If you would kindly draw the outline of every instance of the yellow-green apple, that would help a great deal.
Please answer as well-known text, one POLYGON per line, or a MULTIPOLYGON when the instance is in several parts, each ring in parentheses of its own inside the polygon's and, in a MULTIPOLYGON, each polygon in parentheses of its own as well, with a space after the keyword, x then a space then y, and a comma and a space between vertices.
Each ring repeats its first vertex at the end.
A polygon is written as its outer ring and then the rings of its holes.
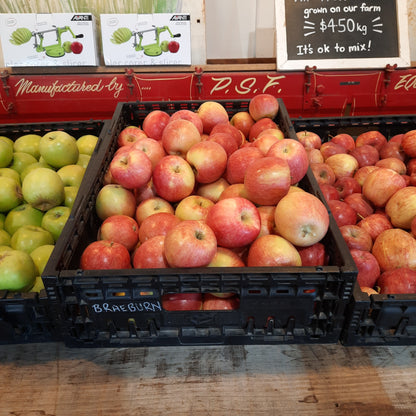
POLYGON ((46 211, 55 206, 61 205, 64 201, 65 197, 64 188, 64 184, 61 178, 56 171, 46 168, 37 168, 27 174, 22 184, 22 191, 25 201, 32 205, 34 207, 42 211, 46 211))
POLYGON ((369 232, 368 232, 363 228, 355 224, 347 224, 340 227, 339 228, 344 240, 346 244, 349 249, 356 249, 370 252, 373 244, 372 238, 369 232))
POLYGON ((270 94, 266 93, 262 93, 256 95, 252 97, 249 103, 249 112, 252 118, 256 121, 262 118, 269 117, 267 118, 273 119, 277 116, 279 109, 279 103, 276 97, 270 94))
POLYGON ((79 154, 83 154, 91 156, 93 153, 95 148, 98 141, 98 137, 95 135, 90 134, 86 134, 76 139, 77 147, 78 145, 79 154))
POLYGON ((184 109, 180 110, 178 110, 173 113, 170 118, 170 122, 179 119, 184 119, 192 122, 198 130, 201 136, 203 133, 203 126, 202 121, 198 114, 190 110, 184 109))
POLYGON ((351 255, 357 267, 358 271, 357 278, 357 282, 361 288, 366 287, 373 288, 375 285, 380 275, 380 267, 377 260, 374 255, 370 252, 366 250, 354 249, 350 249, 351 255))
POLYGON ((33 163, 28 166, 21 172, 20 176, 20 180, 22 183, 24 179, 27 175, 31 171, 41 167, 44 168, 46 168, 54 170, 54 168, 53 168, 44 161, 40 161, 40 162, 33 163))
POLYGON ((316 163, 323 163, 324 161, 323 155, 322 154, 319 149, 312 148, 310 149, 306 149, 308 157, 309 163, 309 164, 316 163))
POLYGON ((4 224, 6 215, 2 213, 0 213, 0 229, 4 229, 4 224))
POLYGON ((354 176, 354 173, 358 170, 359 166, 358 161, 353 156, 349 154, 344 153, 342 154, 336 154, 328 157, 325 161, 333 170, 337 179, 344 176, 354 176))
POLYGON ((4 176, 0 178, 0 212, 6 213, 10 210, 16 207, 22 203, 23 199, 22 193, 22 189, 19 183, 15 180, 9 177, 4 176))
POLYGON ((0 245, 0 252, 13 250, 10 245, 0 245))
POLYGON ((375 166, 380 167, 388 168, 394 170, 399 173, 399 174, 404 175, 406 174, 407 170, 406 164, 401 160, 395 157, 389 157, 382 159, 378 160, 375 164, 375 166))
POLYGON ((89 244, 84 250, 81 255, 80 264, 81 269, 86 270, 131 269, 130 253, 125 246, 119 243, 106 240, 98 240, 89 244))
POLYGON ((217 247, 217 251, 214 257, 208 265, 207 267, 246 267, 244 262, 239 255, 230 249, 223 247, 217 247))
POLYGON ((192 168, 188 162, 180 156, 176 155, 168 155, 163 157, 153 170, 153 182, 157 195, 170 202, 177 202, 191 194, 195 185, 195 177, 192 168))
POLYGON ((42 136, 40 140, 39 147, 40 155, 48 164, 57 169, 69 164, 76 164, 79 156, 79 152, 76 139, 71 135, 64 131, 51 131, 42 136))
POLYGON ((319 185, 327 184, 330 185, 334 185, 334 184, 336 180, 335 172, 334 171, 330 165, 324 162, 319 162, 317 163, 311 163, 310 166, 312 172, 315 178, 319 185))
POLYGON ((27 291, 40 293, 42 289, 43 291, 45 288, 42 277, 38 275, 36 278, 34 283, 33 286, 28 289, 29 290, 27 291))
POLYGON ((257 148, 261 151, 263 155, 266 155, 272 145, 276 143, 277 141, 285 139, 284 138, 283 133, 282 133, 282 137, 278 138, 276 135, 269 133, 263 133, 267 131, 274 130, 280 132, 281 132, 280 130, 276 129, 267 129, 269 130, 265 130, 252 142, 248 143, 252 143, 253 147, 257 148))
POLYGON ((303 247, 297 247, 298 251, 301 258, 302 266, 306 267, 309 266, 324 266, 328 264, 329 260, 329 256, 327 252, 324 243, 318 242, 309 246, 303 247))
POLYGON ((139 139, 148 137, 146 133, 140 128, 135 126, 127 126, 120 132, 117 138, 117 143, 119 148, 120 147, 133 144, 135 142, 139 139))
POLYGON ((106 218, 102 223, 99 229, 99 240, 107 240, 120 243, 126 247, 129 252, 133 250, 139 241, 139 226, 134 218, 126 215, 113 215, 106 218))
POLYGON ((163 132, 170 120, 170 116, 167 112, 160 110, 151 110, 146 116, 143 121, 142 127, 147 136, 156 140, 161 140, 163 132))
POLYGON ((231 184, 242 183, 244 182, 244 178, 247 168, 254 160, 262 158, 264 155, 261 150, 253 146, 248 147, 243 147, 238 149, 231 154, 226 162, 226 170, 225 177, 227 181, 231 184))
POLYGON ((195 144, 201 142, 201 136, 195 125, 190 121, 183 119, 178 119, 169 122, 164 129, 161 140, 166 153, 170 155, 178 155, 184 158, 191 147, 195 144))
POLYGON ((358 219, 358 215, 354 208, 344 201, 338 200, 328 200, 327 203, 338 227, 349 224, 356 224, 358 219))
POLYGON ((7 168, 0 168, 0 177, 1 177, 5 176, 13 179, 18 183, 21 185, 21 182, 20 175, 16 170, 9 168, 5 167, 7 168))
POLYGON ((369 173, 376 169, 379 169, 375 166, 366 166, 359 168, 353 176, 361 186, 362 187, 365 180, 369 173))
POLYGON ((27 203, 22 203, 8 212, 5 219, 4 226, 5 230, 11 235, 19 228, 24 225, 32 225, 41 226, 42 220, 44 213, 31 205, 27 203))
POLYGON ((239 308, 239 297, 235 296, 224 298, 217 296, 213 294, 208 293, 204 295, 204 299, 202 309, 210 311, 211 310, 235 310, 239 308))
POLYGON ((329 157, 335 154, 340 154, 347 153, 347 150, 341 145, 331 141, 327 142, 324 142, 319 149, 325 161, 328 157, 329 157))
POLYGON ((11 235, 4 229, 0 229, 0 246, 10 246, 11 244, 11 235))
POLYGON ((245 138, 249 138, 249 133, 251 128, 255 122, 251 116, 248 111, 239 111, 232 116, 230 120, 230 124, 237 128, 237 129, 241 131, 245 138))
POLYGON ((81 166, 85 169, 86 169, 91 159, 91 156, 89 155, 80 153, 76 164, 81 166))
POLYGON ((339 133, 331 138, 331 142, 339 144, 344 147, 347 151, 347 152, 353 150, 356 146, 354 138, 349 134, 345 133, 339 133))
POLYGON ((131 190, 145 185, 150 179, 152 175, 152 163, 146 153, 138 149, 134 149, 130 147, 122 152, 117 152, 113 157, 110 163, 109 167, 111 175, 114 181, 127 189, 131 190))
POLYGON ((303 247, 308 246, 320 241, 326 235, 329 225, 329 216, 327 208, 319 198, 308 192, 297 192, 293 193, 289 193, 280 200, 275 209, 275 226, 278 234, 285 238, 293 244, 299 247, 303 247))
POLYGON ((265 156, 255 160, 247 167, 244 179, 244 184, 247 194, 249 200, 258 205, 276 205, 280 199, 287 194, 291 185, 291 175, 290 168, 286 160, 275 156, 265 156))
POLYGON ((38 226, 28 225, 24 225, 17 230, 11 237, 11 247, 16 250, 26 251, 29 254, 36 248, 42 245, 49 244, 54 244, 54 240, 52 234, 48 231, 38 226))
POLYGON ((363 228, 368 232, 369 232, 372 237, 373 241, 374 242, 378 235, 382 232, 389 229, 394 228, 387 216, 378 212, 369 215, 365 217, 358 221, 357 225, 363 228))
POLYGON ((401 143, 401 142, 396 141, 392 141, 392 139, 391 139, 379 150, 380 159, 388 158, 389 157, 394 157, 403 161, 407 160, 406 159, 406 155, 402 148, 401 143))
POLYGON ((97 195, 95 206, 98 217, 103 221, 110 216, 118 214, 134 217, 136 210, 136 201, 133 192, 117 184, 109 184, 103 186, 100 190, 97 195))
POLYGON ((13 154, 13 158, 12 162, 9 166, 10 168, 15 170, 21 175, 24 170, 29 166, 38 162, 38 161, 35 157, 28 153, 20 152, 14 152, 13 154))
POLYGON ((186 160, 194 170, 195 178, 199 184, 203 183, 205 184, 214 182, 222 176, 227 166, 227 161, 228 159, 226 151, 220 144, 209 140, 198 142, 190 147, 186 154, 186 160))
POLYGON ((75 200, 79 190, 79 186, 64 186, 64 200, 63 204, 68 207, 71 208, 73 207, 75 200))
POLYGON ((303 130, 305 131, 300 131, 296 133, 297 138, 301 144, 306 148, 304 149, 320 149, 320 148, 322 144, 322 140, 320 136, 316 133, 312 132, 313 131, 303 130))
POLYGON ((416 293, 416 270, 406 267, 401 267, 399 268, 383 272, 377 281, 377 285, 380 289, 380 294, 412 294, 416 293))
POLYGON ((37 276, 41 276, 51 255, 53 251, 55 246, 52 244, 46 244, 48 245, 43 245, 36 248, 29 254, 32 258, 32 259, 35 264, 37 272, 37 276))
POLYGON ((362 187, 354 177, 346 176, 342 176, 344 177, 337 178, 333 186, 337 189, 338 193, 339 191, 340 199, 345 200, 345 198, 349 195, 353 193, 361 193, 362 187))
POLYGON ((66 165, 61 168, 57 170, 58 175, 60 176, 65 186, 80 186, 85 173, 85 168, 77 164, 69 164, 71 165, 66 165))
POLYGON ((357 160, 359 168, 360 167, 372 165, 375 165, 377 161, 381 158, 379 157, 379 153, 376 147, 366 144, 355 148, 348 153, 353 156, 357 160))
POLYGON ((174 214, 174 209, 170 202, 160 197, 156 196, 142 201, 137 206, 135 210, 135 218, 139 226, 141 225, 145 218, 156 213, 165 212, 169 213, 174 214))
POLYGON ((36 278, 36 267, 32 259, 29 254, 23 251, 11 249, 13 250, 7 250, 0 252, 0 290, 23 291, 33 286, 36 278))
POLYGON ((172 267, 177 268, 202 267, 206 266, 212 261, 217 249, 217 240, 213 230, 204 221, 192 220, 183 220, 168 231, 165 237, 164 250, 167 262, 172 267))
POLYGON ((229 135, 233 137, 235 141, 238 148, 244 143, 245 139, 242 135, 240 131, 234 126, 227 121, 228 122, 224 122, 216 124, 212 129, 210 133, 210 136, 216 133, 224 133, 229 135))
POLYGON ((271 235, 265 235, 258 238, 250 245, 247 258, 247 267, 259 267, 302 266, 300 254, 294 245, 282 236, 269 234, 271 235))
POLYGON ((218 200, 227 199, 225 198, 242 197, 248 199, 248 195, 244 183, 236 183, 232 184, 226 188, 224 190, 221 194, 218 200))
POLYGON ((201 119, 203 126, 203 133, 210 134, 212 129, 216 124, 228 122, 229 120, 229 116, 226 109, 222 104, 215 101, 205 101, 197 108, 197 113, 201 119))
POLYGON ((197 195, 203 196, 215 202, 219 200, 221 195, 226 188, 231 185, 226 181, 224 177, 218 179, 218 180, 208 184, 203 184, 198 186, 196 191, 197 195))
POLYGON ((164 252, 164 247, 165 235, 159 235, 153 237, 138 245, 132 256, 132 263, 134 268, 140 269, 163 268, 169 268, 164 252))
POLYGON ((387 140, 385 136, 379 131, 375 130, 371 130, 360 134, 357 137, 355 141, 355 146, 358 147, 365 145, 370 145, 374 147, 379 151, 387 142, 387 140))
POLYGON ((200 293, 170 293, 162 295, 162 306, 164 310, 171 311, 186 311, 201 310, 203 305, 202 294, 200 293))
POLYGON ((16 139, 13 146, 14 152, 20 152, 29 153, 37 159, 40 157, 39 146, 41 136, 37 134, 28 134, 21 136, 16 139))
POLYGON ((48 231, 52 234, 54 241, 56 242, 61 234, 64 227, 69 217, 71 212, 71 208, 63 205, 61 206, 57 206, 52 208, 45 212, 42 218, 41 227, 48 231))
POLYGON ((152 164, 152 170, 156 165, 166 154, 166 152, 161 142, 151 138, 145 137, 147 138, 140 138, 132 145, 132 149, 138 149, 144 152, 149 158, 152 164))
POLYGON ((141 243, 155 236, 160 235, 166 235, 168 231, 174 227, 182 221, 175 215, 171 213, 165 212, 160 212, 147 217, 143 220, 138 231, 138 236, 141 243))
POLYGON ((406 187, 406 181, 400 174, 390 169, 384 168, 378 168, 369 173, 364 182, 362 188, 362 193, 371 203, 377 207, 384 207, 387 202, 392 195, 399 190, 406 187))
POLYGON ((9 166, 13 159, 13 152, 14 154, 13 144, 8 140, 6 140, 1 137, 0 138, 0 168, 4 168, 8 166, 9 166))
POLYGON ((298 140, 287 138, 277 142, 271 146, 266 156, 277 157, 286 160, 289 166, 291 178, 291 185, 298 183, 305 175, 308 169, 309 161, 307 153, 303 145, 298 140))
POLYGON ((373 206, 368 202, 361 192, 357 192, 346 196, 343 200, 345 202, 353 208, 357 213, 359 219, 362 219, 372 214, 373 214, 374 210, 373 206))
POLYGON ((223 199, 217 202, 210 209, 206 218, 206 222, 214 232, 220 247, 232 248, 243 247, 251 243, 258 237, 261 227, 260 215, 256 206, 246 198, 238 197, 223 199))
POLYGON ((407 186, 394 193, 387 202, 385 206, 385 212, 394 227, 410 230, 412 221, 416 215, 416 186, 407 186))
POLYGON ((182 220, 205 220, 209 210, 214 204, 214 202, 208 198, 197 195, 191 195, 179 201, 175 209, 175 216, 182 220))
POLYGON ((248 139, 251 143, 253 141, 265 130, 278 128, 278 126, 276 122, 275 122, 271 119, 267 117, 255 121, 255 122, 251 127, 249 132, 248 139))

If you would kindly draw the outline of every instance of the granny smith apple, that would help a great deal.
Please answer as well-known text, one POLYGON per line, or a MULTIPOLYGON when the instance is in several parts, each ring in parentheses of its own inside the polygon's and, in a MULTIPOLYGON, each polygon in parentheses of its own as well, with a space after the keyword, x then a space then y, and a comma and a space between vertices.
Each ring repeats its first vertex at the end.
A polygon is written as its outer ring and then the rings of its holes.
POLYGON ((55 206, 61 205, 65 198, 63 181, 56 171, 46 168, 37 168, 27 174, 24 179, 22 185, 22 191, 25 201, 41 211, 46 211, 55 206))
POLYGON ((168 48, 169 41, 165 40, 160 43, 161 50, 164 52, 168 52, 169 49, 168 48))
POLYGON ((64 205, 70 208, 72 208, 79 190, 79 187, 77 186, 65 186, 64 189, 65 198, 64 201, 64 205))
POLYGON ((23 181, 27 174, 31 171, 40 167, 42 167, 54 170, 53 168, 44 161, 43 160, 36 163, 34 163, 25 168, 21 174, 20 173, 20 177, 21 181, 23 181))
POLYGON ((78 160, 79 152, 76 140, 73 136, 63 131, 52 131, 41 137, 39 145, 40 154, 45 161, 54 168, 58 169, 66 165, 72 164, 76 164, 78 160))
POLYGON ((30 165, 34 163, 37 163, 38 161, 35 157, 28 153, 20 152, 14 152, 13 156, 13 160, 10 166, 9 167, 15 170, 19 173, 19 175, 30 165))
POLYGON ((85 173, 85 168, 80 165, 76 164, 73 164, 64 166, 57 171, 58 174, 61 178, 65 186, 80 186, 85 173))
POLYGON ((63 48, 66 53, 70 53, 72 52, 71 47, 71 41, 65 41, 62 45, 63 48))
POLYGON ((38 161, 40 154, 39 149, 39 145, 41 136, 36 134, 27 134, 17 138, 15 142, 13 147, 15 152, 21 152, 28 153, 35 157, 38 161))
POLYGON ((50 232, 55 242, 57 241, 69 217, 72 208, 65 206, 56 206, 45 212, 42 219, 42 225, 41 223, 42 228, 50 232))
POLYGON ((12 209, 16 207, 21 204, 23 199, 22 194, 22 189, 19 183, 15 180, 11 178, 7 177, 0 177, 0 212, 5 213, 12 209))
POLYGON ((10 235, 13 235, 18 229, 24 225, 32 225, 41 226, 43 214, 43 212, 35 208, 31 205, 27 203, 22 203, 22 204, 14 208, 8 212, 5 219, 4 228, 10 235))
POLYGON ((77 140, 77 144, 79 151, 80 154, 92 155, 93 152, 96 146, 98 140, 98 136, 87 134, 89 135, 84 135, 78 138, 77 140))
POLYGON ((0 137, 0 168, 2 168, 6 167, 11 163, 13 159, 13 155, 14 151, 13 150, 13 146, 9 141, 4 138, 0 137))
POLYGON ((28 289, 28 291, 32 292, 36 292, 38 293, 45 289, 42 277, 38 275, 36 278, 34 283, 33 286, 28 289))
POLYGON ((0 252, 0 290, 23 291, 28 289, 33 286, 36 278, 36 267, 32 259, 28 253, 23 251, 13 249, 11 250, 5 250, 0 252))
POLYGON ((9 168, 0 168, 0 177, 4 176, 9 177, 16 180, 20 185, 21 183, 21 179, 20 175, 16 170, 9 168))
POLYGON ((43 245, 38 247, 31 252, 30 255, 35 264, 38 276, 42 275, 44 269, 55 246, 50 244, 48 245, 43 245))
POLYGON ((92 156, 85 154, 81 154, 80 152, 79 157, 77 163, 79 165, 85 168, 86 169, 90 161, 91 157, 92 156))
POLYGON ((9 233, 5 230, 4 229, 0 229, 0 245, 10 246, 11 242, 11 237, 9 233))
POLYGON ((11 240, 11 247, 16 250, 20 250, 25 252, 29 254, 36 248, 43 245, 49 244, 54 245, 54 240, 52 234, 48 231, 38 226, 26 225, 21 227, 12 235, 11 240))

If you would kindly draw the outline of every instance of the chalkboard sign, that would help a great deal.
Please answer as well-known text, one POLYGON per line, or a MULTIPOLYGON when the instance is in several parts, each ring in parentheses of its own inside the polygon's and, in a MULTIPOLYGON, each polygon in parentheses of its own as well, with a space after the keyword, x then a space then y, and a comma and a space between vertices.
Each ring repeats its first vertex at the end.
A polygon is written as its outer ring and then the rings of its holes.
POLYGON ((320 69, 337 69, 383 67, 389 64, 404 67, 410 66, 410 58, 407 5, 406 0, 275 0, 276 16, 277 62, 277 68, 285 70, 296 69, 303 69, 307 66, 315 66, 320 69))

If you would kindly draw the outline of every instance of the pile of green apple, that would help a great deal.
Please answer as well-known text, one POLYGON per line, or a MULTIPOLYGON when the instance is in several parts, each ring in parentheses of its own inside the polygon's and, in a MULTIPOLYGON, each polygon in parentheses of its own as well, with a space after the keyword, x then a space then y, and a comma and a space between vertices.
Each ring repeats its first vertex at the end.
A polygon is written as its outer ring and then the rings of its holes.
POLYGON ((0 135, 0 290, 19 291, 40 291, 43 287, 41 275, 69 216, 90 158, 98 140, 97 136, 89 134, 76 138, 64 131, 56 130, 43 135, 33 134, 25 134, 14 140, 0 135))

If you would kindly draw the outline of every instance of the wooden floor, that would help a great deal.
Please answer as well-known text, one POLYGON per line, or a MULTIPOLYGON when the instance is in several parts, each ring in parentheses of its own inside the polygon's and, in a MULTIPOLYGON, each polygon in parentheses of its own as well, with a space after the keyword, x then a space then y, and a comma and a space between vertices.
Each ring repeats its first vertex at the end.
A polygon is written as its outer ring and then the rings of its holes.
POLYGON ((9 345, 0 347, 0 416, 52 416, 75 415, 85 416, 198 415, 210 416, 225 415, 300 415, 375 416, 379 415, 400 416, 416 415, 416 346, 404 347, 343 347, 338 345, 260 346, 221 346, 128 348, 70 349, 59 343, 9 345))

